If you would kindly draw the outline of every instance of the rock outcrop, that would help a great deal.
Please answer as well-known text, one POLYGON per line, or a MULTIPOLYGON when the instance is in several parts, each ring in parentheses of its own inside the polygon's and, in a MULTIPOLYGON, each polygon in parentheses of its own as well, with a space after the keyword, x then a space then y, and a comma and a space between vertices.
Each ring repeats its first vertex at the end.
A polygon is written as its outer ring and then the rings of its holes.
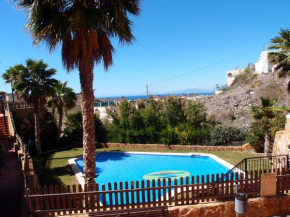
POLYGON ((277 98, 277 106, 288 106, 289 97, 286 89, 289 79, 283 78, 278 78, 272 73, 269 74, 263 74, 259 75, 249 83, 226 91, 211 97, 207 97, 202 99, 209 114, 213 114, 221 121, 226 124, 231 124, 240 127, 248 129, 251 125, 251 121, 250 106, 260 106, 261 102, 260 97, 277 98))

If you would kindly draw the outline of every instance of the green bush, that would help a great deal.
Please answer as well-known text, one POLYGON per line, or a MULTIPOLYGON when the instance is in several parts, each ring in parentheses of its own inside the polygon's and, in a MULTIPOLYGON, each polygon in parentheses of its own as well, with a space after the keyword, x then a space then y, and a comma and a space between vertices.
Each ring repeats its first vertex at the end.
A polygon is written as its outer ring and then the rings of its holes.
POLYGON ((286 120, 286 118, 284 114, 279 114, 275 116, 270 122, 270 135, 274 140, 276 132, 282 130, 286 129, 285 128, 286 120))
POLYGON ((229 88, 227 84, 223 85, 216 84, 216 90, 219 91, 225 91, 229 90, 229 88))
MULTIPOLYGON (((82 118, 82 114, 79 110, 78 112, 67 115, 67 119, 65 129, 64 128, 64 133, 67 138, 67 140, 72 141, 82 141, 83 137, 82 118)), ((95 114, 94 116, 95 132, 95 136, 96 142, 106 142, 107 136, 107 132, 101 120, 95 114)))
POLYGON ((178 136, 174 128, 173 128, 168 125, 165 129, 162 130, 160 140, 162 144, 170 145, 173 144, 177 144, 178 142, 178 136))
POLYGON ((240 129, 236 127, 230 126, 223 127, 219 126, 212 129, 209 134, 208 144, 213 145, 228 145, 233 142, 242 141, 245 139, 245 133, 240 129))
MULTIPOLYGON (((265 123, 261 122, 254 122, 251 127, 246 139, 249 144, 258 152, 264 152, 264 147, 265 137, 264 139, 265 133, 265 123)), ((286 118, 284 114, 276 114, 273 119, 270 120, 270 130, 269 128, 270 134, 270 139, 272 143, 273 144, 276 132, 282 130, 284 130, 286 122, 286 118)))
POLYGON ((64 133, 70 140, 77 141, 81 141, 82 139, 82 113, 79 111, 75 113, 68 114, 66 118, 66 122, 65 126, 64 133))
POLYGON ((106 127, 108 134, 108 141, 113 142, 140 143, 160 143, 169 145, 170 144, 192 144, 195 142, 200 142, 204 140, 205 132, 204 128, 209 126, 212 124, 207 122, 207 118, 206 109, 203 103, 192 101, 187 101, 180 98, 176 98, 169 96, 165 101, 156 101, 152 98, 145 101, 138 102, 137 106, 131 104, 126 100, 121 103, 120 108, 120 112, 118 112, 113 108, 108 108, 107 113, 112 121, 111 123, 107 122, 106 127))
POLYGON ((264 152, 264 141, 265 143, 264 134, 265 136, 264 124, 260 122, 253 122, 252 125, 250 129, 250 131, 246 138, 247 142, 250 143, 250 144, 255 151, 260 153, 264 152))
POLYGON ((49 151, 58 148, 56 144, 58 128, 56 121, 54 117, 51 113, 48 112, 44 115, 46 116, 41 117, 40 128, 41 147, 43 152, 49 151))

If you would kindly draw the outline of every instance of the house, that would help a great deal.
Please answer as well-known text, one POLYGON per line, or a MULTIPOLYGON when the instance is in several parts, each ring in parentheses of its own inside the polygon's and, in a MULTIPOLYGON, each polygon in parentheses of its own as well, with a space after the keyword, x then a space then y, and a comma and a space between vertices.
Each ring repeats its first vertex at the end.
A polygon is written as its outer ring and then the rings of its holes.
POLYGON ((226 72, 227 78, 227 85, 230 86, 231 86, 236 76, 243 72, 245 70, 243 69, 234 68, 233 70, 229 71, 226 72))
POLYGON ((256 63, 255 64, 255 73, 257 74, 268 73, 273 72, 273 67, 268 61, 268 56, 269 52, 266 50, 267 51, 262 51, 260 57, 256 63))
POLYGON ((249 63, 247 67, 247 68, 240 68, 242 69, 234 68, 233 70, 229 71, 226 72, 227 80, 227 85, 230 86, 231 86, 236 76, 240 74, 246 70, 244 69, 251 69, 254 73, 259 74, 266 73, 270 73, 274 71, 273 68, 273 67, 268 61, 268 57, 269 51, 266 50, 261 52, 260 57, 255 64, 249 63))

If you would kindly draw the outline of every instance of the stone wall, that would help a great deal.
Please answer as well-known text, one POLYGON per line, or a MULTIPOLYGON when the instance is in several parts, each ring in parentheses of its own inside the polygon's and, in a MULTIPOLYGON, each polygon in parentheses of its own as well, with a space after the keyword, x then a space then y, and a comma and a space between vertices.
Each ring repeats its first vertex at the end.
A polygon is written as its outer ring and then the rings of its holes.
POLYGON ((286 117, 287 121, 285 126, 285 130, 283 131, 279 131, 276 133, 273 148, 273 154, 276 155, 289 155, 290 153, 290 115, 289 113, 286 117))
MULTIPOLYGON (((120 143, 97 143, 96 146, 98 148, 117 148, 115 149, 122 148, 142 149, 147 150, 145 149, 166 150, 179 150, 192 151, 197 152, 197 149, 202 152, 203 151, 250 151, 254 150, 249 146, 251 145, 247 144, 243 146, 207 146, 193 145, 195 146, 189 145, 173 145, 167 146, 169 145, 155 144, 140 144, 120 143)), ((79 141, 78 145, 75 142, 74 145, 79 147, 81 144, 79 141)))
MULTIPOLYGON (((169 217, 236 217, 235 209, 235 205, 233 201, 229 201, 231 202, 201 204, 197 205, 185 206, 181 206, 173 207, 169 208, 169 217)), ((248 200, 248 210, 246 214, 240 214, 239 217, 259 217, 278 216, 290 214, 290 196, 277 196, 279 197, 257 198, 248 200)))
POLYGON ((278 131, 276 132, 273 146, 273 152, 272 150, 273 155, 277 155, 278 150, 277 149, 277 144, 278 142, 281 138, 284 133, 284 130, 280 131, 278 131))
MULTIPOLYGON (((205 204, 191 205, 171 207, 169 209, 169 217, 236 217, 235 208, 235 204, 231 201, 232 202, 209 203, 205 204)), ((258 217, 281 216, 285 216, 290 213, 290 196, 277 196, 279 197, 262 198, 248 199, 248 210, 246 214, 240 214, 239 217, 258 217)), ((79 214, 74 217, 88 217, 88 214, 79 214)))

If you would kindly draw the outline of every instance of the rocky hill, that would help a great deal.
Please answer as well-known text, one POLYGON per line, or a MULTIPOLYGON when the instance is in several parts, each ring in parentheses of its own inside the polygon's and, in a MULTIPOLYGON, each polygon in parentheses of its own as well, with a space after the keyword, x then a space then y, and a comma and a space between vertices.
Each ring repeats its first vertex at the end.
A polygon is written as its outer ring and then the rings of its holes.
POLYGON ((235 85, 235 87, 214 96, 202 99, 207 109, 209 114, 214 114, 222 123, 244 128, 248 129, 251 124, 250 106, 260 106, 261 102, 260 97, 277 98, 277 102, 276 105, 288 107, 289 101, 289 96, 286 89, 289 78, 277 78, 273 72, 269 74, 264 74, 258 75, 254 78, 245 84, 235 85))

